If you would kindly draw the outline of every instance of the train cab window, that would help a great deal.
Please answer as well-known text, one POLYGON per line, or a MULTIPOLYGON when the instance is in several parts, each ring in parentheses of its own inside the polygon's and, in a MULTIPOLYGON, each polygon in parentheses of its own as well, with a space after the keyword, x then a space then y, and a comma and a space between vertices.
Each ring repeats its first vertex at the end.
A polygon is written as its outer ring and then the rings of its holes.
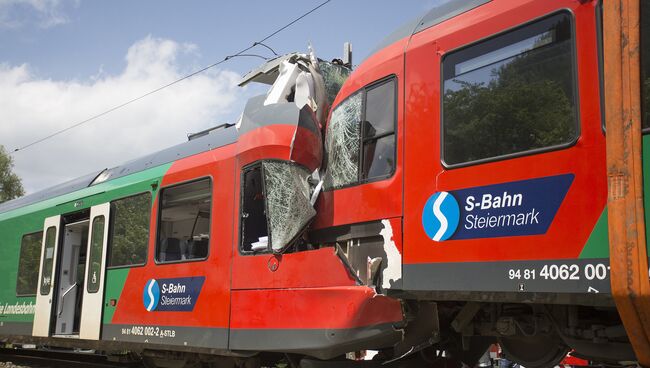
POLYGON ((36 294, 38 279, 38 269, 43 232, 40 232, 24 235, 21 242, 20 254, 17 277, 16 294, 18 296, 32 296, 36 294))
MULTIPOLYGON (((316 213, 310 201, 311 189, 309 181, 310 171, 306 168, 294 162, 277 160, 265 160, 243 169, 242 181, 241 224, 241 249, 243 253, 285 252, 295 245, 299 245, 302 233, 314 217, 316 213)), ((299 246, 293 248, 293 250, 301 250, 299 246)))
POLYGON ((56 234, 57 232, 56 227, 52 226, 47 229, 45 235, 45 246, 44 253, 42 259, 42 274, 40 286, 40 291, 41 295, 48 295, 50 292, 53 280, 52 279, 52 275, 54 255, 54 250, 56 242, 56 234))
POLYGON ((209 246, 211 209, 211 180, 207 178, 162 189, 160 204, 158 235, 156 250, 156 261, 160 263, 203 259, 207 258, 209 246))
POLYGON ((641 1, 641 12, 640 16, 641 22, 641 69, 641 87, 643 128, 648 132, 650 127, 650 3, 647 1, 641 1))
POLYGON ((103 256, 103 243, 104 239, 105 217, 103 216, 98 216, 93 219, 91 230, 88 279, 86 283, 88 293, 95 293, 99 290, 101 283, 101 267, 103 256))
POLYGON ((510 155, 566 146, 575 141, 578 131, 574 59, 574 50, 571 17, 570 13, 560 13, 450 53, 443 58, 443 100, 442 105, 443 161, 447 166, 503 158, 510 155))
POLYGON ((369 181, 390 176, 395 168, 395 161, 396 85, 395 78, 390 78, 364 88, 346 99, 333 110, 331 118, 327 126, 325 145, 327 168, 325 175, 324 185, 325 189, 334 189, 369 181))
POLYGON ((362 91, 354 94, 338 105, 333 111, 327 126, 325 145, 327 164, 327 169, 324 182, 325 188, 329 189, 334 188, 338 188, 352 184, 358 181, 359 173, 360 153, 359 153, 361 133, 360 125, 362 110, 363 95, 362 91))
POLYGON ((366 93, 365 114, 365 118, 363 121, 363 139, 362 156, 363 168, 361 173, 363 179, 370 179, 389 176, 395 168, 395 108, 395 83, 393 78, 389 81, 379 84, 367 89, 366 93))
POLYGON ((108 267, 121 267, 126 266, 141 265, 145 263, 149 238, 150 217, 151 205, 151 194, 147 192, 137 195, 124 198, 111 202, 111 220, 109 238, 109 255, 108 267))
POLYGON ((240 247, 243 252, 264 252, 268 250, 268 227, 266 211, 266 204, 264 196, 264 188, 262 180, 262 168, 261 163, 247 168, 243 172, 242 179, 243 183, 242 188, 241 215, 241 242, 240 247))

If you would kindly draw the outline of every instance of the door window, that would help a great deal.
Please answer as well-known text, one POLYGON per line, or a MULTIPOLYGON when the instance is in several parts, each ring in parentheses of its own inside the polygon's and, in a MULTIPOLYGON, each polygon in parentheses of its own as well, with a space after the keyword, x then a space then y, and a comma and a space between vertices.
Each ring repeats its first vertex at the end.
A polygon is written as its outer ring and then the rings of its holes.
POLYGON ((53 280, 52 279, 53 262, 54 254, 54 249, 56 241, 56 227, 52 226, 47 229, 45 239, 45 246, 42 263, 42 276, 41 280, 40 291, 41 295, 48 295, 50 292, 53 280))
POLYGON ((91 239, 89 259, 89 268, 87 284, 87 289, 89 293, 95 293, 100 289, 101 267, 103 256, 103 246, 105 222, 105 217, 102 215, 94 218, 91 230, 91 239))

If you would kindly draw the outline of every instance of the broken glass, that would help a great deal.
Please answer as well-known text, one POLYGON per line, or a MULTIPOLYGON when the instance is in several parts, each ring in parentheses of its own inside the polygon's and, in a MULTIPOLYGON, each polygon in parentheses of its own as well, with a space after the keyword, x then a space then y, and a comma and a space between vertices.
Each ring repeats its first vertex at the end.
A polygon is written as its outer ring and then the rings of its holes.
POLYGON ((290 162, 270 161, 264 161, 263 166, 267 205, 267 212, 268 224, 270 232, 271 248, 277 252, 281 251, 289 245, 304 230, 316 213, 310 202, 310 185, 308 181, 310 174, 307 169, 290 162))
POLYGON ((360 125, 361 116, 362 98, 362 93, 356 93, 339 105, 333 112, 329 123, 327 127, 325 147, 327 160, 327 167, 324 185, 326 189, 338 188, 358 181, 359 163, 360 125))
POLYGON ((319 68, 324 80, 328 103, 331 106, 343 84, 347 79, 351 73, 350 69, 344 66, 331 63, 330 62, 320 61, 319 64, 319 68))

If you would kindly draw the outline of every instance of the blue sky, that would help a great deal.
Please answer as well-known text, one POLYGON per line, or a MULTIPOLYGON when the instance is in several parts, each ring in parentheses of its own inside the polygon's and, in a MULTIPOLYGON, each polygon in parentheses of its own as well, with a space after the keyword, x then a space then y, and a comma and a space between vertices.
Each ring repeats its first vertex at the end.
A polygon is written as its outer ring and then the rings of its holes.
MULTIPOLYGON (((212 63, 247 46, 315 6, 321 1, 141 1, 33 0, 0 0, 0 144, 11 150, 166 83, 186 73, 212 63)), ((239 88, 235 86, 239 76, 260 64, 261 58, 237 58, 199 76, 93 122, 81 128, 14 155, 15 170, 23 179, 27 191, 32 192, 90 172, 103 169, 183 141, 187 133, 236 119, 248 97, 265 92, 265 87, 239 88)), ((383 38, 401 25, 434 6, 438 1, 405 0, 401 1, 333 0, 322 8, 266 42, 278 52, 305 51, 308 42, 312 43, 319 57, 326 59, 341 57, 344 42, 352 41, 355 64, 359 63, 383 38)), ((254 52, 267 56, 272 54, 259 46, 254 52)))

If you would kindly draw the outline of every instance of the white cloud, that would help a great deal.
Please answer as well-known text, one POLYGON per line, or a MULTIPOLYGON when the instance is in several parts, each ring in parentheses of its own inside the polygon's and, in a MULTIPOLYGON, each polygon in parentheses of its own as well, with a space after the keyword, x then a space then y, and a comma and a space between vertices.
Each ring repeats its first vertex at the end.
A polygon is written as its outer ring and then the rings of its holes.
POLYGON ((63 9, 65 3, 69 3, 74 6, 78 6, 78 1, 50 0, 0 0, 0 27, 11 28, 17 28, 29 24, 34 24, 42 28, 48 28, 62 24, 67 23, 69 20, 63 9))
MULTIPOLYGON (((236 86, 240 76, 232 71, 213 69, 181 82, 116 111, 14 155, 15 171, 21 177, 28 192, 33 192, 88 173, 101 170, 184 141, 187 133, 199 131, 226 121, 231 121, 238 115, 246 100, 245 91, 236 86)), ((170 40, 147 37, 131 46, 126 56, 127 66, 119 75, 98 74, 83 81, 77 80, 59 81, 36 77, 25 64, 16 66, 0 63, 0 142, 10 151, 168 83, 182 76, 187 72, 176 59, 181 55, 196 52, 196 46, 180 44, 170 40)))

